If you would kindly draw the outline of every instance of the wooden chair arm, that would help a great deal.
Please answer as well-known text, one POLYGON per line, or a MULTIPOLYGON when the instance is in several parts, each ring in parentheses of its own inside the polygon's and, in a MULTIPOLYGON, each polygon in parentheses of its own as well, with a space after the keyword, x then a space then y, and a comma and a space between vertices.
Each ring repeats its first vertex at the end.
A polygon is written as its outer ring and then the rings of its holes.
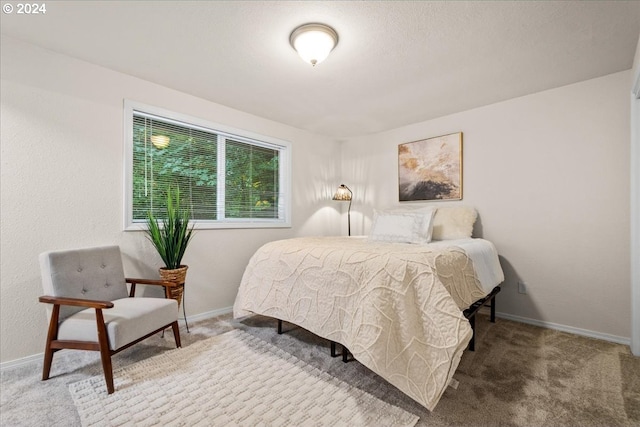
POLYGON ((110 301, 93 300, 63 297, 47 296, 40 296, 39 301, 43 303, 47 303, 57 305, 61 305, 76 306, 99 309, 106 309, 114 307, 114 304, 110 301))
POLYGON ((157 285, 167 287, 175 287, 179 285, 174 282, 167 281, 161 280, 148 279, 134 278, 125 278, 126 283, 135 284, 153 285, 157 285))
POLYGON ((165 291, 165 298, 171 298, 171 292, 170 288, 180 286, 177 283, 168 281, 160 280, 149 279, 131 278, 125 278, 126 283, 129 283, 130 285, 129 297, 135 297, 136 286, 137 284, 150 285, 156 285, 163 286, 165 291))

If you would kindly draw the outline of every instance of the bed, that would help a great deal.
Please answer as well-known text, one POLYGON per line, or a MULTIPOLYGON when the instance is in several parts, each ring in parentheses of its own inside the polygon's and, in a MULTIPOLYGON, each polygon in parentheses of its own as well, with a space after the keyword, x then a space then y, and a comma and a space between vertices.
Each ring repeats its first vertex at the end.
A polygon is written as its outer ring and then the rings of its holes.
MULTIPOLYGON (((467 232, 460 238, 418 243, 376 238, 373 232, 369 237, 311 237, 282 240, 265 244, 252 257, 245 271, 234 306, 234 318, 258 314, 293 323, 333 342, 339 343, 348 348, 353 357, 428 409, 433 410, 450 381, 463 353, 473 336, 472 326, 465 316, 465 310, 473 310, 474 304, 491 296, 504 278, 495 246, 487 240, 467 238, 467 232)), ((438 234, 433 211, 431 224, 412 224, 411 229, 438 234)), ((376 221, 382 216, 377 213, 371 231, 377 230, 376 221)))

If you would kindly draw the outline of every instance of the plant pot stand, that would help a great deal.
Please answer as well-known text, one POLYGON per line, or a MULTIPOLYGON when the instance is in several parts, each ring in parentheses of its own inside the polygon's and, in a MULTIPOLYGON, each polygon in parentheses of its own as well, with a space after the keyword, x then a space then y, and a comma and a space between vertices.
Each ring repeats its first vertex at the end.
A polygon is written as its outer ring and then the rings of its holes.
POLYGON ((181 265, 179 269, 169 270, 165 268, 160 268, 159 271, 161 278, 166 281, 176 283, 176 286, 167 288, 167 297, 174 299, 178 302, 178 306, 182 305, 183 311, 183 318, 185 322, 187 333, 190 333, 189 327, 186 314, 186 310, 184 301, 185 285, 186 273, 189 266, 181 265))
POLYGON ((171 289, 171 297, 177 301, 179 306, 182 305, 183 313, 183 319, 186 325, 187 333, 190 333, 189 327, 186 314, 185 302, 184 298, 185 290, 185 283, 183 283, 171 289))

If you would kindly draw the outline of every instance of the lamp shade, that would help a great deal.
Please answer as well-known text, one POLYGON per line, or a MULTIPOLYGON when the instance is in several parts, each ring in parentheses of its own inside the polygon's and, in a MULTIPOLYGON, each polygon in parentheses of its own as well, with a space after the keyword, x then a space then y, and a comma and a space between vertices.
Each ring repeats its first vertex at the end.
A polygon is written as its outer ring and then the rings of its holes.
POLYGON ((350 189, 342 183, 334 195, 332 200, 345 201, 351 201, 352 199, 352 193, 350 189))
POLYGON ((290 43, 304 61, 308 62, 313 66, 322 62, 329 54, 338 43, 338 36, 335 30, 327 25, 316 23, 308 23, 294 29, 290 36, 290 43))

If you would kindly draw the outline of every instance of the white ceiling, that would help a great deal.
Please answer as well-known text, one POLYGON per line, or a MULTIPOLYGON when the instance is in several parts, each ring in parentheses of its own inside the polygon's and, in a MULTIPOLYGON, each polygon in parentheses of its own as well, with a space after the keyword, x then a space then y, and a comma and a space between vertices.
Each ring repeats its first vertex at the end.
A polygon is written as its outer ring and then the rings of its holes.
POLYGON ((45 16, 24 16, 2 13, 1 33, 252 114, 335 138, 365 135, 624 70, 631 68, 640 30, 640 2, 595 1, 545 2, 333 1, 48 1, 45 16), (303 62, 287 42, 293 28, 308 22, 322 22, 335 28, 341 40, 330 56, 315 68, 303 62))

